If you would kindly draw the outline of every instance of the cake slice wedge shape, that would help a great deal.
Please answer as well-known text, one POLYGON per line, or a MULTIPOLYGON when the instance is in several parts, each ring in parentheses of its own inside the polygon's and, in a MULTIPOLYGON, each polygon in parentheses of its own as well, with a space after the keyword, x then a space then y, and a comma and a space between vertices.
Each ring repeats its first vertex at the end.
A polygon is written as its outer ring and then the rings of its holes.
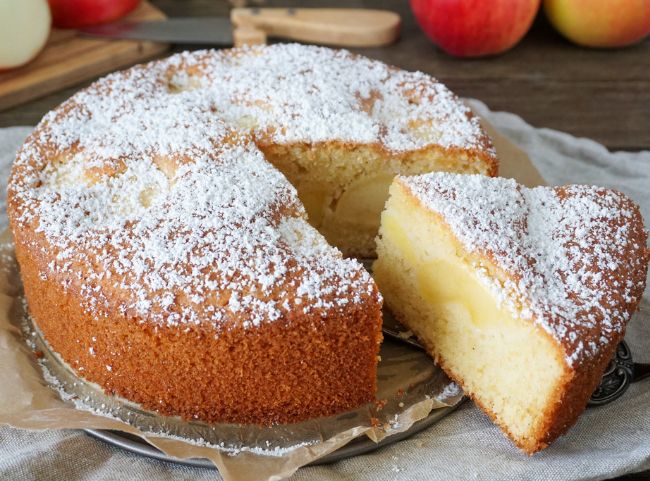
POLYGON ((573 425, 586 406, 644 293, 650 252, 639 208, 620 192, 597 187, 579 185, 527 188, 510 179, 470 175, 434 173, 394 179, 381 221, 374 275, 388 306, 398 319, 418 336, 434 359, 523 451, 531 454, 544 448, 573 425))

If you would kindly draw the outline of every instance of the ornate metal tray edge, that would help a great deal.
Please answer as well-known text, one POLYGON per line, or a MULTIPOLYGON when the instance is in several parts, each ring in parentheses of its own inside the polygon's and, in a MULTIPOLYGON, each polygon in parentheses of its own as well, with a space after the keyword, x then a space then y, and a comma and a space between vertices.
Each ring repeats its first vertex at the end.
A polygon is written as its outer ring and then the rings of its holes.
MULTIPOLYGON (((465 401, 462 401, 453 406, 433 410, 427 417, 415 423, 407 430, 387 437, 377 443, 364 436, 355 439, 346 445, 331 453, 310 463, 310 466, 329 464, 340 460, 374 451, 384 446, 403 440, 416 434, 431 426, 455 410, 465 401)), ((210 460, 203 458, 179 459, 167 455, 137 436, 122 432, 106 430, 83 429, 88 435, 112 445, 143 456, 158 460, 194 467, 216 469, 214 465, 210 460)))

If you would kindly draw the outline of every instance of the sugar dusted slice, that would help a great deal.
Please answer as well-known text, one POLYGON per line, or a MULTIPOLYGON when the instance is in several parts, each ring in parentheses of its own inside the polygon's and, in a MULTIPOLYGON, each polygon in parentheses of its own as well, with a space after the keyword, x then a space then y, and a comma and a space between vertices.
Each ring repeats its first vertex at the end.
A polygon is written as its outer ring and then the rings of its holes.
POLYGON ((575 185, 553 188, 526 188, 509 179, 437 173, 410 177, 398 177, 390 187, 390 196, 382 216, 378 245, 378 259, 374 266, 375 278, 391 311, 425 343, 428 351, 520 448, 530 454, 544 448, 577 421, 623 334, 630 316, 637 308, 644 290, 650 252, 646 246, 647 236, 638 207, 621 193, 597 187, 575 185))

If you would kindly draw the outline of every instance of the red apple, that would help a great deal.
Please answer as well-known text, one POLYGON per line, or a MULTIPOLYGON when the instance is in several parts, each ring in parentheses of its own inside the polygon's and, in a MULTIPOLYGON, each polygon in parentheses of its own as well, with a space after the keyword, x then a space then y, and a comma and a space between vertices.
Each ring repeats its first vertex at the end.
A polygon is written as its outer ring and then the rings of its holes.
POLYGON ((544 8, 547 16, 556 29, 565 37, 577 44, 592 47, 619 47, 637 43, 650 34, 650 0, 544 0, 544 8))
POLYGON ((0 71, 20 66, 28 62, 38 54, 44 46, 49 35, 51 22, 50 13, 46 0, 0 0, 0 71))
POLYGON ((116 20, 131 12, 138 5, 140 0, 48 0, 52 11, 53 25, 60 28, 76 28, 108 22, 116 20))
POLYGON ((529 29, 539 9, 541 0, 410 0, 411 8, 420 26, 432 41, 449 54, 461 57, 473 57, 499 54, 508 50, 518 43, 529 29))

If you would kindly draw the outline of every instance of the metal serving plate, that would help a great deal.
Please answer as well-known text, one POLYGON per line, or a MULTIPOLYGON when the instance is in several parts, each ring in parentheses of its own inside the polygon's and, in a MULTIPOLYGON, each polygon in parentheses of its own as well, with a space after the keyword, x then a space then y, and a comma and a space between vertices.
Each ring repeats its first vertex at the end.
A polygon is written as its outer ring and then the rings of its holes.
MULTIPOLYGON (((341 448, 309 464, 309 466, 327 464, 373 451, 385 446, 405 439, 429 427, 456 409, 462 403, 460 402, 454 406, 434 410, 425 418, 413 424, 408 430, 390 436, 376 443, 364 436, 355 439, 341 448)), ((122 432, 105 430, 85 429, 86 433, 95 438, 137 454, 159 460, 177 463, 194 467, 216 469, 214 464, 210 460, 202 458, 180 459, 169 456, 146 442, 137 436, 122 432)))

